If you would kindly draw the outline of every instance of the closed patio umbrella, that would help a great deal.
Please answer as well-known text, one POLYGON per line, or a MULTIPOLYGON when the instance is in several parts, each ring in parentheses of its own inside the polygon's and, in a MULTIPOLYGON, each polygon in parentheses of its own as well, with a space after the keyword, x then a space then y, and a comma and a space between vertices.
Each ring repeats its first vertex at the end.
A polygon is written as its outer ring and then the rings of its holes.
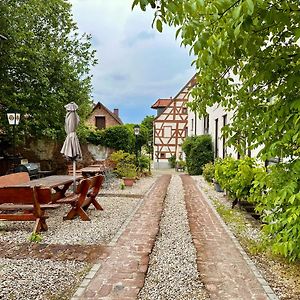
POLYGON ((67 136, 62 147, 61 152, 63 154, 73 162, 73 174, 74 182, 73 187, 75 192, 76 186, 76 160, 82 158, 82 154, 78 138, 76 134, 76 130, 80 120, 78 115, 76 111, 78 107, 76 103, 72 102, 64 106, 67 111, 67 113, 65 119, 65 130, 67 134, 67 136))

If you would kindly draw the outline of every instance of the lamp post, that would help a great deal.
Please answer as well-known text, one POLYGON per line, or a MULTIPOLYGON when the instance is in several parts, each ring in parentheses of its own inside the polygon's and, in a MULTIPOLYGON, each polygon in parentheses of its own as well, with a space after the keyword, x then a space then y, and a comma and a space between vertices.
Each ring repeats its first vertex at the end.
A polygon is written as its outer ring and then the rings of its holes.
POLYGON ((15 128, 17 124, 18 126, 20 119, 20 113, 12 112, 14 113, 7 113, 7 116, 9 124, 13 126, 13 168, 15 165, 15 160, 16 156, 15 149, 15 128))
POLYGON ((140 133, 140 127, 139 125, 135 125, 134 128, 135 140, 135 144, 136 160, 136 166, 138 169, 138 149, 137 138, 140 133))

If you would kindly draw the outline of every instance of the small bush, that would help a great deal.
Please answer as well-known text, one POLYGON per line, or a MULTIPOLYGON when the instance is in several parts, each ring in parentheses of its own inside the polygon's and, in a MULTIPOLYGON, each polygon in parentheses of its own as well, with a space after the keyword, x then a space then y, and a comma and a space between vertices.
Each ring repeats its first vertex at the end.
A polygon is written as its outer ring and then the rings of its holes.
POLYGON ((211 162, 208 163, 203 166, 203 175, 204 179, 208 182, 212 182, 214 178, 215 174, 215 167, 213 163, 211 162))
POLYGON ((263 232, 267 241, 272 241, 272 250, 274 254, 279 254, 287 258, 291 261, 300 259, 300 191, 300 159, 287 163, 280 163, 269 168, 268 173, 264 168, 256 169, 250 200, 256 204, 256 210, 262 215, 263 225, 263 232))
POLYGON ((149 168, 150 161, 149 157, 145 156, 147 155, 143 155, 138 158, 139 171, 142 172, 147 171, 149 168))
POLYGON ((185 170, 186 166, 186 162, 183 160, 178 160, 180 161, 176 161, 176 165, 178 169, 179 168, 185 170))
POLYGON ((211 136, 209 135, 201 135, 203 136, 190 137, 186 139, 182 145, 182 148, 186 155, 186 161, 188 173, 191 175, 201 175, 203 171, 203 166, 207 163, 213 160, 213 150, 211 136))
POLYGON ((122 177, 131 178, 135 178, 137 177, 137 173, 136 166, 134 164, 128 163, 119 163, 116 168, 115 172, 118 176, 122 178, 122 177))
POLYGON ((137 174, 135 163, 135 155, 125 152, 122 149, 111 154, 110 159, 115 165, 116 166, 114 171, 117 176, 120 177, 136 177, 136 172, 137 174))
POLYGON ((175 168, 176 164, 176 159, 175 155, 173 155, 169 158, 168 159, 168 163, 169 161, 170 168, 175 168))
POLYGON ((252 186, 255 172, 256 164, 254 160, 248 157, 238 160, 231 157, 226 158, 215 162, 215 177, 216 181, 220 184, 222 188, 226 190, 231 198, 236 199, 247 199, 250 195, 250 190, 252 186))

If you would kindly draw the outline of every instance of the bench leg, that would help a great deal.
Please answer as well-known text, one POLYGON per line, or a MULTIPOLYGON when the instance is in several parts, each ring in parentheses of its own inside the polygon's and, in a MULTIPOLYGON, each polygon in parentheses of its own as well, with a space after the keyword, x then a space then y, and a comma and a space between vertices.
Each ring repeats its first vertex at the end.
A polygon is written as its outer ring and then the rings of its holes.
POLYGON ((90 221, 90 219, 86 213, 81 207, 77 208, 78 207, 74 207, 68 212, 67 216, 63 217, 64 220, 70 220, 74 219, 78 214, 80 216, 81 220, 86 221, 90 221))
POLYGON ((98 201, 94 198, 93 199, 92 197, 91 202, 94 206, 96 209, 97 210, 103 210, 102 206, 98 203, 100 202, 96 202, 98 201))
POLYGON ((33 231, 33 233, 39 233, 41 231, 47 231, 48 229, 48 225, 47 227, 46 220, 43 218, 37 218, 35 224, 33 231))

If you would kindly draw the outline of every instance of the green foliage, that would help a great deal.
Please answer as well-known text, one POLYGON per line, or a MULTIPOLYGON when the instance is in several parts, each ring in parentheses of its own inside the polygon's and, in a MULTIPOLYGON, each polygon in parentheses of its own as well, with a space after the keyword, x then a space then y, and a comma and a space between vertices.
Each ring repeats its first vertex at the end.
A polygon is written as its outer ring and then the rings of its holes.
POLYGON ((138 161, 139 171, 142 172, 147 171, 149 168, 150 161, 149 157, 146 156, 146 155, 142 155, 138 157, 138 161))
POLYGON ((244 149, 250 145, 254 147, 261 144, 263 159, 274 157, 286 157, 299 155, 300 133, 300 82, 299 45, 300 31, 298 25, 300 21, 299 6, 299 0, 272 1, 256 0, 239 0, 235 1, 219 0, 210 1, 182 0, 157 0, 153 6, 153 1, 147 0, 134 0, 133 7, 140 5, 144 10, 148 7, 154 10, 154 20, 153 25, 158 31, 162 30, 164 24, 177 27, 176 36, 180 38, 182 45, 190 47, 190 52, 195 58, 194 63, 197 83, 191 93, 193 100, 190 104, 191 109, 197 111, 202 115, 206 113, 206 109, 216 103, 220 104, 228 110, 234 110, 233 121, 224 132, 230 144, 244 149))
POLYGON ((186 162, 184 160, 180 159, 179 161, 176 161, 176 164, 177 168, 183 169, 183 171, 186 167, 186 162))
POLYGON ((211 183, 213 180, 215 176, 215 167, 213 163, 211 162, 208 163, 203 166, 203 176, 206 181, 211 183))
POLYGON ((135 161, 135 156, 132 154, 123 151, 123 150, 119 150, 114 152, 110 155, 110 160, 116 165, 117 165, 122 162, 125 163, 134 163, 135 161))
POLYGON ((103 136, 104 132, 103 130, 98 130, 94 128, 80 124, 76 132, 77 132, 78 138, 79 138, 81 142, 87 142, 92 144, 97 145, 101 144, 103 140, 103 136))
POLYGON ((168 161, 171 168, 175 168, 176 164, 176 159, 175 155, 172 155, 169 159, 168 157, 168 161))
POLYGON ((242 158, 244 159, 236 160, 231 157, 228 157, 222 160, 217 160, 215 163, 215 177, 216 181, 220 184, 222 188, 226 190, 231 198, 236 199, 246 199, 250 196, 250 191, 254 178, 256 164, 254 160, 248 157, 242 158))
MULTIPOLYGON (((149 141, 153 141, 153 122, 155 118, 153 115, 147 115, 143 120, 141 123, 141 127, 145 128, 147 132, 147 140, 149 141)), ((150 148, 152 154, 152 147, 151 149, 150 148)))
POLYGON ((202 174, 203 170, 203 166, 207 163, 213 160, 213 151, 211 137, 210 135, 201 135, 203 136, 189 137, 187 138, 182 145, 182 148, 186 155, 186 161, 188 173, 191 175, 198 175, 202 174))
POLYGON ((270 167, 268 172, 262 169, 255 174, 255 178, 251 194, 250 200, 256 204, 257 211, 262 214, 262 219, 264 223, 263 230, 267 240, 272 241, 272 249, 274 253, 282 255, 290 260, 300 259, 300 171, 300 160, 299 159, 286 163, 281 163, 270 167))
POLYGON ((135 164, 131 163, 125 163, 123 162, 118 164, 115 171, 118 176, 122 178, 124 177, 129 178, 136 178, 137 174, 137 172, 135 164))
POLYGON ((79 107, 78 113, 83 121, 91 108, 90 94, 91 88, 90 67, 95 64, 94 53, 91 49, 90 36, 86 35, 79 35, 77 27, 72 18, 71 4, 64 0, 51 0, 47 1, 31 0, 26 1, 4 0, 0 2, 1 20, 1 33, 7 37, 6 41, 0 43, 0 101, 1 105, 0 114, 0 127, 3 135, 0 139, 5 139, 5 135, 10 136, 8 123, 5 115, 6 111, 17 111, 21 113, 21 119, 18 128, 18 139, 37 137, 64 138, 65 134, 63 125, 66 112, 64 106, 67 102, 75 101, 79 107))
POLYGON ((135 164, 135 156, 132 154, 123 151, 122 149, 111 154, 110 159, 116 166, 115 170, 114 171, 117 175, 117 176, 122 178, 123 177, 135 178, 137 174, 137 172, 135 164))
POLYGON ((132 153, 134 148, 134 144, 135 138, 133 132, 128 126, 124 125, 120 125, 116 126, 110 127, 103 131, 102 138, 97 142, 100 144, 116 150, 122 150, 126 152, 132 153))
POLYGON ((123 190, 125 189, 125 185, 123 180, 120 185, 120 189, 123 190))
POLYGON ((29 240, 30 242, 39 243, 41 242, 43 238, 42 237, 39 233, 32 233, 29 238, 29 240))

